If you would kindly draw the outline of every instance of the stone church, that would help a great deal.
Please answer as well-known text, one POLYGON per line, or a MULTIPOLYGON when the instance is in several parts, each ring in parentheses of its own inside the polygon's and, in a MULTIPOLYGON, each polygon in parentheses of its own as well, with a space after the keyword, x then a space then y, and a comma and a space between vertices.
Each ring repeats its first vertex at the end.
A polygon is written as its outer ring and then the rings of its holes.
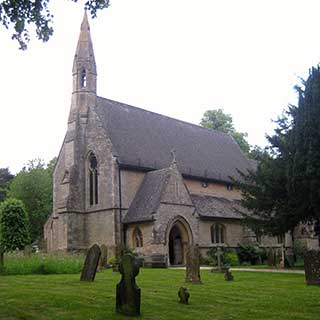
POLYGON ((72 73, 73 81, 73 91, 67 131, 58 158, 54 173, 54 202, 53 213, 45 224, 44 231, 46 243, 49 251, 82 251, 96 243, 100 245, 105 244, 113 256, 117 255, 120 249, 125 246, 132 248, 152 264, 176 265, 184 264, 186 248, 189 244, 198 244, 203 255, 213 246, 236 248, 241 242, 254 241, 266 246, 282 246, 283 239, 265 237, 257 239, 253 233, 241 224, 242 217, 239 213, 241 196, 238 190, 234 190, 231 177, 238 177, 237 169, 244 172, 252 167, 252 163, 247 159, 231 136, 125 104, 98 96, 96 91, 97 77, 96 65, 88 20, 85 13, 75 54, 72 73))

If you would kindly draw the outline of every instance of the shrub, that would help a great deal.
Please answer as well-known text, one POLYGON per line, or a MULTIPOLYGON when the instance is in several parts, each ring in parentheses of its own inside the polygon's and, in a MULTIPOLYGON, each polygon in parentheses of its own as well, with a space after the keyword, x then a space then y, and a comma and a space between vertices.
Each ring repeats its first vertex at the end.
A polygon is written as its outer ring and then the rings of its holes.
POLYGON ((118 259, 117 261, 116 257, 111 257, 110 259, 109 257, 108 264, 108 265, 112 266, 117 264, 118 263, 118 259))
POLYGON ((264 253, 259 247, 249 244, 240 244, 238 250, 237 248, 237 253, 241 264, 244 263, 249 263, 252 265, 263 262, 262 261, 262 257, 264 253))
MULTIPOLYGON (((231 249, 224 248, 220 248, 222 253, 220 257, 221 257, 221 265, 228 265, 232 266, 239 265, 239 260, 237 255, 235 251, 231 249)), ((217 248, 210 248, 207 252, 209 263, 209 264, 213 266, 217 266, 218 262, 217 261, 217 248)))
POLYGON ((19 200, 11 198, 3 202, 0 207, 0 224, 1 244, 5 251, 12 251, 16 249, 23 249, 26 245, 30 244, 30 236, 28 226, 29 223, 27 214, 23 203, 19 200))
POLYGON ((225 259, 224 257, 225 264, 231 266, 235 266, 239 265, 239 261, 238 256, 235 252, 226 252, 225 255, 225 259))

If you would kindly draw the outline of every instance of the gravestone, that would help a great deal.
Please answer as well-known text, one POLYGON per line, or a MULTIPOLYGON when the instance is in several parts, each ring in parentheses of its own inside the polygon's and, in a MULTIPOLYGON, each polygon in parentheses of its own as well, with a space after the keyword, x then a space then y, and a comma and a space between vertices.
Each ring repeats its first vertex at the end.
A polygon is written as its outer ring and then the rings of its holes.
POLYGON ((122 276, 121 281, 117 284, 116 293, 116 312, 129 316, 140 316, 141 290, 136 284, 135 278, 139 273, 139 262, 131 253, 127 253, 123 255, 120 264, 120 272, 122 276))
POLYGON ((84 265, 82 271, 80 280, 83 281, 94 281, 101 253, 99 246, 95 243, 88 251, 86 257, 84 265))
POLYGON ((197 245, 193 246, 188 246, 186 254, 186 282, 189 282, 197 284, 201 283, 200 272, 200 254, 199 247, 200 246, 197 245))
POLYGON ((4 254, 5 250, 4 246, 0 245, 0 267, 3 267, 4 263, 4 254))
POLYGON ((277 257, 276 252, 273 248, 269 248, 269 250, 267 252, 267 265, 272 267, 275 266, 276 266, 277 261, 277 257))
POLYGON ((100 246, 101 254, 99 262, 99 266, 102 270, 102 268, 107 268, 108 264, 108 249, 106 245, 103 244, 100 246))
POLYGON ((180 287, 179 292, 178 290, 178 295, 180 299, 180 301, 179 302, 183 304, 188 304, 188 302, 190 295, 187 288, 183 287, 180 287))
POLYGON ((30 245, 28 245, 24 247, 24 256, 26 257, 30 257, 32 249, 30 245))
POLYGON ((307 285, 320 285, 320 251, 312 250, 306 252, 304 256, 304 260, 305 276, 307 285))
POLYGON ((225 271, 224 278, 226 281, 233 281, 234 279, 234 278, 230 270, 228 269, 225 271))

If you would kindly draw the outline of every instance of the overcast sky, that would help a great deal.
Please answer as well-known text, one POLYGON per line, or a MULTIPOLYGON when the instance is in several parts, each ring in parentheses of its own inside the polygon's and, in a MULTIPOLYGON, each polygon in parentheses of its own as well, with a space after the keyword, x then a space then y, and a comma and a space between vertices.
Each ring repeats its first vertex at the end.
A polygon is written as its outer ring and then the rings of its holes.
MULTIPOLYGON (((292 87, 299 82, 299 77, 306 77, 309 68, 320 61, 320 1, 270 0, 191 0, 112 0, 111 6, 90 22, 98 73, 98 95, 197 124, 207 109, 221 108, 232 115, 237 130, 247 133, 250 144, 265 145, 265 133, 271 133, 273 125, 270 119, 275 119, 289 103, 296 103, 296 95, 292 87)), ((40 157, 47 162, 58 154, 65 133, 71 100, 72 64, 83 14, 82 5, 65 0, 52 1, 51 8, 54 15, 54 36, 45 44, 33 39, 27 51, 19 51, 17 43, 10 39, 10 33, 1 27, 0 38, 1 136, 0 167, 9 167, 14 174, 29 160, 40 157)))

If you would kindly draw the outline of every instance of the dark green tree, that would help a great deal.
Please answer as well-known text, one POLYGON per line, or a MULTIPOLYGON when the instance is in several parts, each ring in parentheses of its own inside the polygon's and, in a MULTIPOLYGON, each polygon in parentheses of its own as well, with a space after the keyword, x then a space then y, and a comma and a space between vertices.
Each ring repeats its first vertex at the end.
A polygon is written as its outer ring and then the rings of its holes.
POLYGON ((243 205, 251 211, 246 220, 251 226, 275 235, 291 231, 300 223, 314 223, 319 236, 320 204, 320 67, 312 68, 307 80, 303 82, 302 86, 297 88, 299 94, 298 107, 290 106, 287 111, 277 121, 277 127, 273 136, 268 137, 270 145, 268 150, 258 163, 257 171, 243 176, 243 180, 237 183, 243 193, 243 205))
MULTIPOLYGON (((20 46, 20 49, 24 50, 27 48, 27 44, 30 40, 30 34, 29 30, 30 26, 34 26, 37 38, 45 42, 49 40, 50 37, 53 33, 53 29, 52 25, 53 21, 53 16, 50 11, 49 6, 50 0, 5 0, 0 2, 0 23, 7 29, 13 29, 12 39, 17 40, 20 46)), ((109 0, 87 0, 85 3, 85 7, 90 13, 92 17, 96 17, 98 10, 106 8, 109 6, 109 0)), ((74 2, 78 2, 78 0, 71 0, 74 2)))
POLYGON ((201 120, 200 125, 206 128, 215 130, 226 133, 232 136, 237 143, 241 149, 245 154, 249 155, 250 150, 250 146, 246 139, 247 137, 247 133, 242 133, 235 130, 232 117, 230 114, 226 114, 221 108, 216 110, 207 110, 204 114, 201 120))
POLYGON ((56 159, 51 160, 47 167, 41 160, 37 159, 29 162, 27 166, 22 169, 11 182, 9 194, 10 196, 20 200, 24 203, 29 217, 30 225, 30 230, 32 241, 40 239, 43 233, 43 226, 47 218, 52 213, 52 200, 53 180, 52 176, 55 160, 56 159))
POLYGON ((27 213, 23 204, 22 201, 13 198, 5 200, 0 207, 0 240, 1 246, 6 252, 15 250, 16 248, 23 249, 26 245, 30 244, 30 236, 28 226, 29 226, 27 213))
POLYGON ((11 174, 9 170, 9 168, 0 168, 0 202, 4 201, 6 198, 8 190, 9 182, 13 179, 14 175, 11 174))

